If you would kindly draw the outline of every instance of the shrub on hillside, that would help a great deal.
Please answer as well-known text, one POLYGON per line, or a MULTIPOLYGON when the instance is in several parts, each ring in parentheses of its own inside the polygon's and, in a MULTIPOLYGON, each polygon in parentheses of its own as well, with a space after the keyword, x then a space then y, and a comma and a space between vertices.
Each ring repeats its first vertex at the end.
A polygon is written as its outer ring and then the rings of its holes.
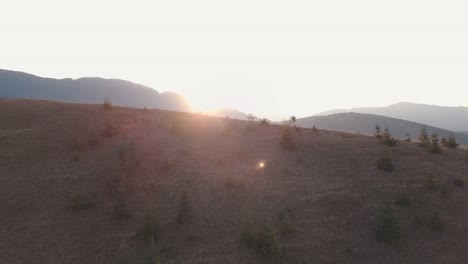
POLYGON ((102 106, 102 107, 105 111, 109 111, 113 109, 112 108, 113 106, 111 101, 107 98, 106 98, 103 103, 102 106))
POLYGON ((312 129, 314 132, 318 132, 318 128, 314 125, 312 128, 312 129))
POLYGON ((375 238, 379 241, 386 243, 391 243, 398 242, 401 237, 401 228, 398 220, 390 209, 383 209, 378 213, 377 220, 377 227, 375 233, 375 238))
POLYGON ((434 215, 430 216, 427 222, 427 227, 430 229, 438 232, 442 232, 444 229, 444 225, 441 219, 439 214, 432 214, 434 215))
POLYGON ((436 133, 431 135, 430 143, 428 147, 428 151, 431 153, 438 154, 442 153, 442 149, 440 145, 439 139, 436 133))
POLYGON ((261 118, 263 119, 259 119, 261 120, 259 121, 261 125, 265 126, 269 126, 270 124, 270 120, 267 118, 261 118))
POLYGON ((260 229, 257 236, 256 243, 256 248, 259 254, 264 257, 268 259, 274 259, 279 258, 282 254, 282 246, 279 239, 278 232, 272 226, 268 225, 263 225, 260 229))
POLYGON ((377 124, 376 123, 374 136, 379 139, 383 138, 382 137, 381 127, 377 124))
POLYGON ((94 200, 91 196, 84 194, 75 194, 71 196, 69 202, 69 207, 72 209, 77 210, 88 209, 94 206, 95 205, 95 201, 94 200))
POLYGON ((463 179, 459 178, 454 178, 452 182, 456 187, 461 187, 465 185, 463 184, 465 184, 463 179))
POLYGON ((282 210, 279 215, 278 218, 281 228, 279 229, 285 233, 290 233, 294 231, 294 228, 293 223, 291 218, 292 210, 289 208, 285 208, 287 209, 282 210))
POLYGON ((72 138, 70 145, 70 150, 75 151, 81 150, 83 147, 83 145, 80 140, 78 136, 76 135, 75 134, 72 138))
POLYGON ((425 147, 429 146, 430 142, 430 138, 428 132, 426 128, 422 128, 420 132, 419 137, 420 145, 425 147))
POLYGON ((398 141, 393 137, 392 136, 388 128, 386 128, 382 134, 381 136, 382 140, 382 144, 386 145, 387 146, 392 147, 396 145, 398 141))
POLYGON ((388 154, 388 153, 389 152, 385 151, 378 160, 377 163, 377 168, 381 170, 388 171, 393 171, 394 169, 394 165, 392 160, 388 154))
POLYGON ((452 135, 446 140, 445 145, 443 142, 443 146, 449 148, 457 148, 459 146, 458 142, 457 142, 455 137, 452 135))
POLYGON ((405 207, 411 205, 411 200, 408 194, 402 193, 399 193, 395 199, 395 205, 402 206, 400 207, 405 207))
POLYGON ((130 213, 126 199, 124 195, 120 194, 117 198, 114 204, 113 209, 113 213, 115 218, 119 220, 124 220, 130 218, 131 214, 130 213))
POLYGON ((95 132, 92 132, 89 136, 87 142, 88 145, 90 146, 94 146, 99 144, 99 141, 97 136, 95 132))
POLYGON ((116 129, 110 122, 106 122, 102 132, 102 136, 105 137, 110 137, 108 138, 115 136, 117 134, 117 130, 116 129))
POLYGON ((177 218, 177 222, 180 224, 186 224, 190 223, 192 219, 192 215, 189 198, 187 193, 185 192, 183 192, 180 198, 179 209, 177 218))
POLYGON ((142 239, 148 241, 152 241, 154 244, 154 241, 158 240, 160 236, 160 228, 158 219, 155 213, 153 212, 154 213, 149 213, 146 215, 140 228, 138 231, 138 236, 142 239))
POLYGON ((291 128, 287 126, 287 127, 284 128, 281 137, 281 139, 280 143, 282 148, 286 150, 294 150, 296 146, 295 145, 292 134, 291 129, 291 128))
POLYGON ((248 247, 255 247, 258 231, 257 225, 249 218, 245 218, 242 222, 241 224, 240 237, 241 243, 242 243, 248 247))

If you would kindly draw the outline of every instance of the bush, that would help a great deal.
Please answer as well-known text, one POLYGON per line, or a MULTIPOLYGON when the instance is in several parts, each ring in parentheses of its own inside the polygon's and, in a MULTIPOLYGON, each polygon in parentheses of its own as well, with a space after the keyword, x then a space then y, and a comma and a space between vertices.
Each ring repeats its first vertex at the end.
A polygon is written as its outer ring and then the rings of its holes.
POLYGON ((396 145, 398 141, 393 137, 392 136, 388 128, 386 128, 381 136, 382 140, 382 144, 386 145, 387 146, 392 147, 396 145))
POLYGON ((160 229, 159 222, 155 214, 151 213, 152 214, 147 214, 144 219, 143 223, 138 232, 138 236, 142 239, 146 241, 151 241, 153 242, 159 239, 160 235, 160 229))
POLYGON ((75 134, 72 138, 70 145, 70 150, 74 151, 78 151, 82 149, 83 146, 81 142, 80 141, 79 137, 76 135, 75 134))
POLYGON ((280 257, 282 254, 282 246, 279 239, 277 232, 273 227, 268 225, 265 225, 260 228, 256 241, 256 248, 260 255, 268 259, 274 259, 280 257))
POLYGON ((285 233, 290 233, 294 231, 293 223, 291 217, 292 210, 289 208, 285 208, 287 209, 282 210, 279 215, 278 218, 281 226, 281 230, 285 233))
POLYGON ((426 188, 431 191, 437 191, 439 189, 438 182, 436 181, 434 176, 432 175, 428 177, 426 181, 426 188))
POLYGON ((430 144, 428 148, 428 151, 431 153, 438 154, 442 153, 442 149, 440 145, 438 136, 436 134, 432 134, 431 137, 430 144))
POLYGON ((117 130, 116 129, 110 122, 106 122, 104 128, 102 132, 102 136, 105 137, 110 137, 108 138, 115 136, 117 134, 117 130))
POLYGON ((383 138, 382 137, 381 128, 378 124, 375 126, 375 131, 374 136, 379 139, 383 138))
POLYGON ((270 120, 267 118, 263 118, 259 121, 261 125, 265 126, 269 126, 270 124, 270 120))
POLYGON ((426 128, 422 128, 420 132, 419 137, 420 145, 425 147, 429 146, 430 142, 430 140, 428 132, 426 128))
POLYGON ((289 127, 285 127, 282 134, 280 144, 281 145, 283 149, 291 151, 295 149, 295 145, 291 131, 291 128, 289 127))
POLYGON ((87 139, 87 144, 90 146, 94 146, 99 144, 99 141, 97 136, 95 132, 94 132, 90 134, 88 140, 87 139))
POLYGON ((112 108, 113 106, 111 101, 107 98, 106 98, 103 103, 102 106, 102 107, 105 111, 109 111, 113 109, 112 108))
POLYGON ((187 224, 191 222, 192 218, 190 204, 189 198, 187 193, 185 192, 181 195, 180 199, 179 210, 177 218, 177 222, 180 224, 187 224))
POLYGON ((430 229, 438 232, 442 232, 444 229, 444 225, 441 219, 439 214, 432 214, 434 215, 430 216, 427 222, 427 227, 430 229))
POLYGON ((312 129, 314 132, 318 132, 318 128, 314 125, 312 128, 312 129))
POLYGON ((453 181, 452 181, 455 186, 460 187, 464 186, 464 180, 460 178, 454 178, 453 181))
POLYGON ((241 224, 241 228, 240 239, 242 243, 249 247, 254 247, 256 244, 258 229, 256 225, 251 219, 247 218, 243 220, 241 224))
POLYGON ((409 196, 410 195, 404 194, 399 194, 395 199, 395 205, 402 206, 400 207, 405 207, 411 205, 411 200, 409 196))
POLYGON ((452 148, 453 149, 458 147, 459 145, 456 140, 454 136, 452 135, 444 142, 442 142, 443 146, 448 148, 452 148))
POLYGON ((392 160, 386 152, 384 152, 377 162, 377 168, 381 170, 388 171, 390 171, 389 172, 394 170, 394 165, 392 160))
POLYGON ((401 228, 397 218, 395 217, 390 209, 384 209, 378 214, 377 221, 377 228, 375 234, 375 238, 379 241, 386 243, 391 243, 398 242, 401 237, 401 228))
POLYGON ((114 212, 114 217, 119 220, 124 220, 130 218, 131 215, 128 208, 127 202, 123 194, 120 194, 115 203, 113 208, 114 212))
POLYGON ((91 196, 84 194, 75 194, 70 197, 70 205, 69 205, 71 209, 78 210, 87 209, 91 208, 95 206, 95 202, 93 198, 91 196))

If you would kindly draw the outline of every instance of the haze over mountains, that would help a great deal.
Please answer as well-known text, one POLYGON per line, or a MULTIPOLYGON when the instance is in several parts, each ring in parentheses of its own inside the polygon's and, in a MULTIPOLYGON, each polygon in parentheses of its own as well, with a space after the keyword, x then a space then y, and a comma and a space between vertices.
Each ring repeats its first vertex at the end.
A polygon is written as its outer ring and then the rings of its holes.
POLYGON ((352 108, 354 109, 338 109, 326 111, 319 114, 320 115, 328 115, 338 113, 352 112, 359 113, 379 115, 401 119, 429 125, 455 131, 468 131, 468 107, 447 107, 432 105, 419 104, 403 102, 384 107, 352 108))
POLYGON ((357 132, 365 134, 372 134, 376 131, 374 130, 376 123, 383 128, 381 129, 389 128, 393 136, 402 139, 409 137, 414 140, 418 138, 419 133, 422 128, 428 129, 429 133, 434 133, 442 137, 448 137, 452 135, 462 144, 468 145, 468 135, 451 131, 414 122, 388 117, 376 115, 356 113, 339 113, 325 116, 314 116, 305 118, 301 118, 297 120, 296 124, 303 127, 310 128, 314 126, 325 129, 352 132, 357 132))
MULTIPOLYGON (((144 107, 187 112, 192 112, 189 102, 181 95, 169 92, 160 93, 149 87, 123 80, 96 78, 62 79, 43 78, 27 73, 5 70, 0 70, 0 98, 17 98, 40 99, 78 103, 97 104, 108 98, 117 105, 141 108, 144 107)), ((463 144, 468 144, 468 107, 446 107, 408 103, 399 103, 385 107, 339 109, 326 111, 321 113, 317 116, 298 119, 297 125, 305 127, 316 126, 320 128, 372 134, 375 124, 379 124, 383 128, 388 127, 395 136, 401 138, 406 138, 408 133, 412 139, 416 139, 420 129, 426 126, 431 133, 436 133, 442 137, 453 135, 463 144), (460 131, 458 134, 452 131, 460 131)), ((216 110, 206 112, 202 114, 246 120, 247 114, 235 109, 221 108, 216 110)))
POLYGON ((60 79, 44 78, 21 72, 5 70, 0 70, 0 98, 16 98, 39 99, 79 103, 90 103, 92 104, 101 103, 107 98, 117 105, 141 108, 145 107, 179 111, 191 111, 190 106, 185 98, 178 94, 169 92, 159 93, 154 89, 128 81, 116 79, 90 78, 68 79, 60 79))

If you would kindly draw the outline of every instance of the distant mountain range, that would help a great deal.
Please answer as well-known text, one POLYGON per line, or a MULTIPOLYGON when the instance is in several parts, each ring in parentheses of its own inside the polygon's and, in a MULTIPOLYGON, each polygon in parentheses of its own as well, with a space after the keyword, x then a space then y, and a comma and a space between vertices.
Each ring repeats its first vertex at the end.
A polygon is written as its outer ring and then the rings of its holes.
POLYGON ((448 137, 452 135, 456 137, 457 141, 464 145, 468 145, 468 134, 457 133, 452 131, 409 121, 388 117, 376 115, 356 113, 341 113, 324 116, 316 116, 297 119, 296 125, 309 128, 314 126, 325 129, 352 132, 357 132, 365 134, 373 134, 375 131, 375 125, 378 124, 383 128, 381 129, 389 128, 390 132, 396 137, 403 139, 407 137, 407 133, 413 139, 417 139, 420 131, 423 128, 427 128, 430 133, 434 133, 439 135, 439 137, 448 137))
POLYGON ((339 113, 353 112, 357 113, 372 114, 402 119, 445 129, 455 131, 468 131, 468 107, 447 107, 432 105, 409 103, 405 102, 383 107, 356 108, 350 109, 338 109, 327 111, 317 115, 327 115, 339 113))
POLYGON ((153 89, 148 87, 123 80, 115 79, 92 78, 68 79, 60 79, 44 78, 21 72, 4 70, 0 70, 0 98, 17 98, 40 99, 78 103, 89 103, 94 104, 101 103, 107 98, 111 100, 113 104, 117 105, 142 108, 143 107, 179 111, 191 111, 189 103, 179 94, 168 92, 160 93, 153 89))

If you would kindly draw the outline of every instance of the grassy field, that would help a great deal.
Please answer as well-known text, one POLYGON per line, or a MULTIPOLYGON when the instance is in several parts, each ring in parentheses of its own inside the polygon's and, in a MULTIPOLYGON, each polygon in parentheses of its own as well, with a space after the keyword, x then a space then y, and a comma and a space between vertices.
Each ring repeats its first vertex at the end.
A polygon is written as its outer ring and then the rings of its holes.
POLYGON ((83 105, 31 100, 0 100, 0 263, 11 263, 299 263, 465 263, 468 258, 468 190, 465 183, 468 179, 467 151, 462 149, 444 149, 443 154, 432 154, 415 143, 399 142, 397 146, 387 149, 375 137, 334 131, 287 128, 275 125, 265 126, 256 123, 175 112, 114 107, 105 111, 101 105, 83 105), (384 152, 393 164, 393 171, 378 170, 377 164, 384 152))

